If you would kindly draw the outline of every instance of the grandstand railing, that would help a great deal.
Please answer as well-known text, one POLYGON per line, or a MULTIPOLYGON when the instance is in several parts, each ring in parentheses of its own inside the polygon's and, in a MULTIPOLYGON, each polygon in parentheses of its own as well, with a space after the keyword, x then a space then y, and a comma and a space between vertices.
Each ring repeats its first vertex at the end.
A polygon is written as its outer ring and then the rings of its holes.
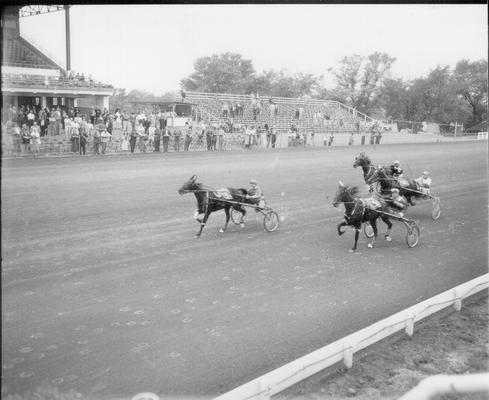
POLYGON ((461 308, 463 299, 489 288, 489 274, 485 274, 397 313, 370 326, 345 337, 331 344, 276 369, 218 397, 214 400, 262 400, 269 399, 274 395, 334 364, 343 361, 347 368, 351 368, 353 364, 353 354, 403 329, 410 336, 414 335, 414 323, 450 306, 454 306, 458 312, 461 308))

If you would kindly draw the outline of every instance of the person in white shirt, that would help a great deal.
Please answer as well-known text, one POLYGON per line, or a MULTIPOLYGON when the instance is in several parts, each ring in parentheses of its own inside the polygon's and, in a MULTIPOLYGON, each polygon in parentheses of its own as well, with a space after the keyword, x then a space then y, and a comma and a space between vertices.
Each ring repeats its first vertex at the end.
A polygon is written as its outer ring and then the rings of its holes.
POLYGON ((420 191, 427 195, 431 194, 430 193, 431 183, 432 182, 428 171, 424 171, 421 176, 416 179, 415 180, 415 181, 418 185, 420 191))
POLYGON ((31 151, 33 152, 34 156, 34 157, 38 157, 40 152, 40 146, 41 142, 40 135, 40 128, 35 121, 34 121, 33 125, 30 130, 30 134, 31 138, 30 142, 31 146, 31 151))
POLYGON ((27 115, 27 119, 28 121, 29 127, 32 127, 34 123, 35 118, 35 114, 33 113, 32 109, 30 109, 27 115))

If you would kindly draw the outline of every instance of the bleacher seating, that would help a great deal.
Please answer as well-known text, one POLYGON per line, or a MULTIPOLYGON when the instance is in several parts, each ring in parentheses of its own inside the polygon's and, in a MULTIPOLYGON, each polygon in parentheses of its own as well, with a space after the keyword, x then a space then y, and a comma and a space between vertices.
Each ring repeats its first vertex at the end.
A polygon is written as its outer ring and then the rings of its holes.
POLYGON ((322 131, 348 132, 356 130, 358 124, 363 126, 367 120, 355 114, 353 110, 337 102, 324 100, 272 97, 272 101, 278 108, 278 115, 272 116, 270 112, 269 96, 260 98, 261 112, 254 118, 252 98, 247 95, 203 93, 199 92, 186 92, 186 100, 195 104, 195 113, 208 123, 224 124, 231 118, 223 116, 223 107, 226 103, 230 106, 232 104, 240 104, 244 107, 242 115, 233 117, 233 125, 248 125, 263 126, 264 124, 273 125, 280 131, 287 131, 293 123, 300 130, 309 132, 313 131, 317 132, 322 131), (296 113, 301 107, 302 111, 300 118, 296 118, 296 113))
POLYGON ((93 81, 76 79, 71 79, 60 77, 48 77, 37 75, 2 74, 2 85, 7 84, 13 84, 17 86, 36 87, 41 87, 52 86, 65 89, 68 88, 77 88, 81 89, 85 88, 90 89, 103 89, 112 88, 114 86, 93 81))

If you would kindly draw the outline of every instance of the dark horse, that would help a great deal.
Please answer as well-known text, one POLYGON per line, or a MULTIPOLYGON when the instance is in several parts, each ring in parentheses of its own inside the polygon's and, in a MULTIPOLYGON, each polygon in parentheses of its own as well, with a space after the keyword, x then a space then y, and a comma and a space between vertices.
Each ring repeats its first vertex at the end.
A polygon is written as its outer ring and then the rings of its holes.
POLYGON ((388 206, 381 200, 370 198, 358 198, 358 186, 345 186, 341 181, 335 195, 333 206, 337 207, 340 203, 344 203, 345 210, 344 215, 344 219, 337 227, 338 234, 341 236, 344 232, 340 227, 347 226, 353 226, 355 229, 354 247, 348 252, 354 252, 356 249, 360 231, 363 223, 369 222, 373 230, 374 235, 371 243, 368 243, 368 247, 372 248, 376 240, 378 232, 376 221, 380 217, 388 227, 385 237, 386 241, 391 241, 390 232, 392 225, 387 215, 380 212, 390 212, 388 206))
POLYGON ((363 175, 364 177, 365 183, 368 183, 368 181, 376 171, 377 167, 373 165, 371 161, 367 155, 366 156, 364 152, 361 152, 359 156, 355 157, 355 160, 353 164, 353 168, 361 167, 363 171, 363 175))
POLYGON ((194 175, 177 191, 181 195, 188 193, 194 193, 197 200, 197 210, 194 215, 195 220, 200 223, 200 229, 194 237, 199 238, 210 214, 213 212, 224 209, 226 216, 225 226, 219 230, 223 233, 227 228, 230 217, 230 209, 233 208, 241 213, 240 227, 244 227, 244 220, 246 213, 245 208, 239 204, 234 204, 234 202, 246 202, 245 197, 247 193, 246 189, 239 189, 229 188, 217 190, 206 188, 200 183, 196 182, 198 176, 194 175), (204 215, 200 219, 199 215, 204 215))
POLYGON ((392 175, 389 167, 380 167, 375 172, 368 180, 367 184, 372 184, 376 182, 380 183, 380 194, 383 196, 390 196, 394 188, 399 189, 399 194, 405 197, 408 203, 412 206, 416 204, 413 200, 413 198, 423 198, 425 194, 421 192, 417 184, 414 180, 409 180, 405 178, 400 178, 405 181, 405 185, 401 185, 400 181, 393 176, 392 175))

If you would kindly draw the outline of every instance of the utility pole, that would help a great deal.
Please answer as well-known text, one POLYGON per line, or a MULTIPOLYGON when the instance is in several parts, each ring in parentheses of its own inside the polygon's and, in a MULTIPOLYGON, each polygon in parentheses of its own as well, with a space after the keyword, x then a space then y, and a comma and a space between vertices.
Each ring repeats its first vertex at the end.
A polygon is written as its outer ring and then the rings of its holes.
POLYGON ((65 5, 64 7, 65 13, 65 20, 66 42, 66 70, 69 71, 71 70, 71 61, 70 40, 70 26, 69 5, 65 5))

